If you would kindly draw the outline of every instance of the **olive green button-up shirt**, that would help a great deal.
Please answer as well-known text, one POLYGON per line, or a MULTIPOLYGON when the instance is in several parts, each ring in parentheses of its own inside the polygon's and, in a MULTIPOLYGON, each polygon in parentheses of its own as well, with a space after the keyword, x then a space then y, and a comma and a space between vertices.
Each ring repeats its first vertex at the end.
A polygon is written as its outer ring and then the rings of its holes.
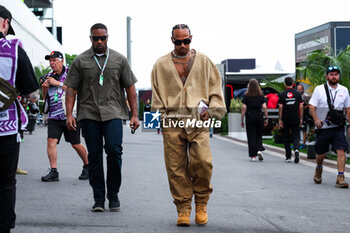
MULTIPOLYGON (((124 119, 129 119, 126 103, 125 94, 125 89, 137 82, 136 78, 131 70, 125 57, 114 50, 110 49, 109 59, 108 60, 103 75, 103 85, 101 86, 99 82, 100 80, 101 71, 94 58, 95 54, 92 48, 82 53, 73 61, 64 84, 65 85, 78 91, 77 104, 77 114, 78 120, 87 119, 99 121, 106 121, 117 118, 124 119)), ((103 66, 107 57, 107 51, 106 54, 96 57, 101 67, 103 66)))

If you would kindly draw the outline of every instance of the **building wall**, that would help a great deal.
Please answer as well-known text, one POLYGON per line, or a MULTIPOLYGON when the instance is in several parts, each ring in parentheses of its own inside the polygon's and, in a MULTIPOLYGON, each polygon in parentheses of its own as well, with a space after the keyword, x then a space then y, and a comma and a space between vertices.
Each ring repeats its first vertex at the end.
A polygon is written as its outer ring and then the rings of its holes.
POLYGON ((324 44, 329 44, 332 48, 336 55, 340 50, 344 50, 350 43, 350 21, 345 21, 343 22, 329 22, 307 30, 299 33, 295 34, 295 60, 296 64, 297 64, 305 60, 306 57, 309 52, 325 48, 324 44))
MULTIPOLYGON (((22 1, 18 0, 1 0, 0 4, 6 7, 11 13, 13 18, 11 24, 14 30, 16 35, 14 37, 19 38, 21 39, 24 49, 27 53, 33 65, 34 66, 43 65, 48 67, 48 62, 44 59, 45 55, 49 54, 52 50, 58 50, 64 53, 63 47, 52 35, 40 21, 34 15, 31 11, 22 1)), ((10 38, 14 36, 12 36, 7 36, 10 38)))

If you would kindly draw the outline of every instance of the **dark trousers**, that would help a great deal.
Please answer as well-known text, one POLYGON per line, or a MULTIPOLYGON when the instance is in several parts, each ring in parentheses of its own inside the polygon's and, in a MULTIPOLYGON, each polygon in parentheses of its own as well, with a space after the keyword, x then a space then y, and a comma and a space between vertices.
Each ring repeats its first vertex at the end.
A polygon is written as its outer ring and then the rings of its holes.
POLYGON ((299 150, 300 132, 299 125, 290 125, 283 122, 284 127, 282 131, 282 132, 284 139, 284 145, 286 154, 286 159, 290 159, 291 157, 291 152, 290 143, 292 142, 294 146, 294 150, 299 150))
POLYGON ((5 136, 0 136, 0 230, 8 228, 14 228, 15 224, 16 215, 15 214, 16 186, 16 170, 18 162, 19 152, 19 144, 17 141, 17 134, 13 135, 5 136))
POLYGON ((121 119, 115 119, 103 122, 85 119, 80 121, 82 130, 87 147, 88 153, 88 162, 89 182, 93 189, 94 199, 104 201, 105 199, 106 193, 103 164, 103 147, 107 156, 107 177, 106 181, 107 185, 107 198, 110 200, 115 198, 119 192, 121 181, 122 153, 122 140, 123 132, 121 119), (104 146, 103 143, 103 138, 104 140, 104 146))
POLYGON ((246 115, 246 119, 245 124, 246 122, 246 128, 248 143, 248 149, 249 157, 253 157, 257 156, 257 152, 262 150, 263 152, 264 148, 262 144, 262 138, 264 126, 264 122, 263 117, 258 115, 256 116, 252 116, 246 115))

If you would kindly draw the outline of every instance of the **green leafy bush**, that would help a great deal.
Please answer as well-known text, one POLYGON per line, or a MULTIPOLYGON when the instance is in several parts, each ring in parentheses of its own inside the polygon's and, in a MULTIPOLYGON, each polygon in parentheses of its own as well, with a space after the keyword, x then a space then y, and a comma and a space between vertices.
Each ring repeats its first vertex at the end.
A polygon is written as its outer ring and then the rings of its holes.
POLYGON ((226 113, 224 117, 221 120, 221 127, 219 128, 215 128, 214 126, 214 133, 216 133, 227 134, 228 130, 228 114, 226 113))
POLYGON ((242 106, 242 102, 241 99, 237 98, 232 98, 234 99, 231 99, 230 107, 229 108, 229 112, 234 113, 241 113, 242 106))

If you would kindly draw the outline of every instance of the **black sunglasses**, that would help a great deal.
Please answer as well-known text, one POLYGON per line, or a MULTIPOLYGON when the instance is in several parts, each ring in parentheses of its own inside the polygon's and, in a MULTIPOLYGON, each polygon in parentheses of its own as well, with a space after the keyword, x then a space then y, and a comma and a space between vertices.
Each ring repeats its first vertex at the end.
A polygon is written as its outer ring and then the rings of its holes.
POLYGON ((191 43, 191 39, 189 38, 187 38, 183 40, 173 40, 173 43, 177 46, 181 45, 183 43, 185 45, 187 45, 191 43))
POLYGON ((96 42, 99 40, 104 41, 106 40, 107 36, 106 35, 104 36, 91 36, 92 40, 96 42))

